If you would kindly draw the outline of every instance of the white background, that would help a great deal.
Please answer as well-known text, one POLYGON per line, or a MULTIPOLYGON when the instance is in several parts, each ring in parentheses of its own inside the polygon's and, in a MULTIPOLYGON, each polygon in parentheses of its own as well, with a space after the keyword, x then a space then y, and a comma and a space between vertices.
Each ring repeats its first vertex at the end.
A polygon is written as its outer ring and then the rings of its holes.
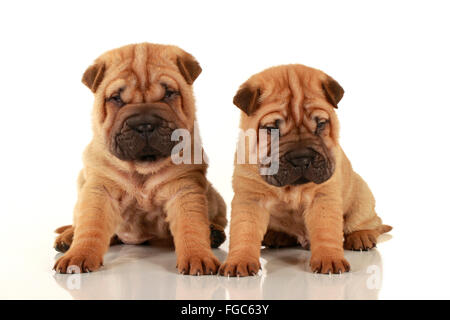
MULTIPOLYGON (((300 63, 321 69, 336 79, 347 91, 337 110, 341 124, 341 143, 355 168, 369 184, 377 200, 377 210, 385 222, 393 226, 392 238, 378 247, 383 262, 383 284, 378 298, 450 298, 448 270, 450 263, 448 244, 450 217, 448 180, 450 159, 448 125, 450 113, 450 26, 448 1, 306 1, 222 1, 72 1, 16 1, 0 3, 1 48, 0 53, 1 212, 0 233, 3 248, 0 257, 0 298, 64 298, 71 297, 55 283, 51 269, 55 253, 52 248, 54 227, 70 223, 76 196, 75 182, 81 164, 81 153, 91 137, 90 115, 93 97, 89 90, 81 84, 81 75, 94 59, 106 50, 130 43, 144 41, 177 45, 194 55, 202 66, 203 72, 194 84, 200 129, 210 161, 209 178, 229 204, 232 197, 231 181, 233 156, 238 130, 239 110, 231 104, 235 91, 249 76, 270 66, 289 63, 300 63)), ((266 272, 264 281, 269 281, 272 273, 266 272)), ((290 281, 288 275, 280 281, 290 281)))

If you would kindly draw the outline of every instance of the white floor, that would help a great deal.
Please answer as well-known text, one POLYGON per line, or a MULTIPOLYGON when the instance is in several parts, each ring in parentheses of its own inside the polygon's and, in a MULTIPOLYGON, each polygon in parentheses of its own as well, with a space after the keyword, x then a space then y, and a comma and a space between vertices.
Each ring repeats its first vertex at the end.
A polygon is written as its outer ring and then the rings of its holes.
MULTIPOLYGON (((175 257, 172 250, 164 248, 152 248, 140 246, 127 246, 123 245, 111 249, 106 258, 106 266, 102 271, 86 275, 54 275, 54 285, 59 286, 66 297, 78 299, 376 299, 379 294, 379 289, 382 273, 382 264, 380 252, 376 251, 365 253, 349 252, 348 256, 354 269, 352 273, 339 276, 325 276, 312 274, 308 268, 309 252, 299 249, 263 250, 262 265, 263 269, 259 276, 247 278, 228 278, 217 276, 184 276, 176 274, 175 265, 175 257)), ((226 255, 225 250, 219 249, 214 251, 222 261, 226 255)))
MULTIPOLYGON (((68 170, 61 170, 59 175, 51 175, 50 179, 29 180, 26 197, 19 190, 23 190, 22 181, 11 174, 6 195, 0 205, 0 298, 7 299, 236 299, 385 299, 450 298, 450 279, 448 272, 450 257, 447 246, 448 236, 449 209, 445 190, 419 189, 411 184, 396 185, 387 183, 385 188, 377 188, 378 207, 384 222, 395 227, 390 235, 384 235, 376 250, 368 252, 345 252, 353 271, 340 276, 314 275, 308 267, 309 252, 299 249, 262 250, 262 270, 258 276, 238 279, 213 276, 195 277, 178 275, 175 268, 175 252, 167 248, 154 248, 146 246, 113 246, 105 257, 105 266, 98 272, 80 275, 55 275, 52 267, 59 254, 52 248, 55 235, 53 231, 56 227, 70 223, 73 204, 76 199, 75 186, 71 178, 73 174, 68 170)), ((229 205, 232 195, 231 188, 226 188, 230 175, 223 175, 223 181, 215 179, 229 205)), ((214 252, 220 260, 224 261, 228 244, 226 243, 214 252)))
MULTIPOLYGON (((311 252, 300 249, 262 249, 262 270, 257 277, 231 278, 215 276, 184 276, 177 274, 175 267, 175 252, 170 248, 124 245, 111 247, 105 258, 105 266, 98 272, 79 275, 60 275, 51 270, 55 260, 60 255, 52 247, 54 236, 51 230, 65 219, 45 220, 43 214, 34 214, 30 209, 26 218, 20 215, 21 211, 11 212, 12 222, 0 225, 3 247, 0 263, 0 298, 5 299, 383 299, 450 298, 450 279, 448 275, 449 257, 445 242, 446 235, 441 232, 429 232, 425 235, 415 232, 425 225, 411 218, 407 227, 395 222, 392 235, 383 235, 377 249, 367 252, 344 252, 351 265, 352 272, 340 275, 318 275, 311 273, 307 264, 311 252)), ((214 251, 220 260, 224 261, 228 244, 214 251)), ((32 207, 33 203, 23 202, 23 206, 32 207)))
MULTIPOLYGON (((396 272, 403 268, 401 255, 393 254, 396 244, 395 238, 384 235, 378 249, 367 252, 346 252, 346 256, 352 266, 352 272, 341 275, 319 275, 311 273, 308 267, 309 252, 301 249, 262 249, 262 270, 258 276, 243 278, 230 278, 215 276, 185 276, 177 274, 175 267, 175 254, 171 248, 123 245, 111 247, 105 258, 105 265, 100 271, 88 274, 76 275, 55 274, 51 269, 54 260, 60 255, 50 248, 32 248, 33 242, 29 243, 28 255, 19 257, 15 267, 1 272, 1 287, 0 298, 77 299, 366 299, 416 297, 423 296, 414 286, 418 282, 411 281, 409 286, 403 287, 401 282, 404 277, 396 272), (385 266, 384 256, 396 259, 385 266), (31 264, 30 258, 36 259, 31 264)), ((226 256, 225 249, 215 249, 215 253, 222 262, 226 256)), ((414 272, 406 267, 405 272, 414 278, 414 272)), ((447 281, 444 272, 441 279, 447 281)))

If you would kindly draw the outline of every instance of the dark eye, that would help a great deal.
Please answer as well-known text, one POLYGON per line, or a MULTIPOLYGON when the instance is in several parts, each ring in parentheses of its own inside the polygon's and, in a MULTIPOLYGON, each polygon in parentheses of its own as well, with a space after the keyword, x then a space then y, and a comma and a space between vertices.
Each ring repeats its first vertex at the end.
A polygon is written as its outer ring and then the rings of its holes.
POLYGON ((280 127, 281 120, 279 119, 278 119, 272 124, 265 125, 260 128, 265 129, 270 133, 271 130, 279 129, 280 127))
POLYGON ((318 134, 322 132, 325 128, 328 122, 328 120, 320 119, 316 119, 317 124, 316 127, 316 134, 318 134))
POLYGON ((169 100, 173 98, 177 95, 179 94, 179 92, 175 90, 171 89, 171 88, 164 84, 163 85, 165 91, 164 95, 163 100, 169 100))
POLYGON ((110 98, 107 99, 108 102, 111 102, 115 104, 116 106, 121 107, 125 104, 121 98, 120 93, 121 92, 113 94, 110 98))

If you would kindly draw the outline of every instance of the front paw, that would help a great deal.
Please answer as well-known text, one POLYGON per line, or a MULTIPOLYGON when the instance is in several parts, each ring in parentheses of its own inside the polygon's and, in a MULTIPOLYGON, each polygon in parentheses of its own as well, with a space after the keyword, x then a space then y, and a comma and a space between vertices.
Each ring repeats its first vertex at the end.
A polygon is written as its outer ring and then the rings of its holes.
POLYGON ((219 274, 223 276, 229 276, 233 277, 238 276, 252 276, 256 275, 260 269, 260 264, 259 259, 249 258, 250 257, 242 258, 234 258, 230 257, 232 258, 228 258, 226 262, 222 264, 219 270, 219 274))
POLYGON ((53 268, 56 272, 61 273, 82 273, 95 271, 99 269, 102 265, 102 257, 95 254, 85 252, 81 251, 75 251, 69 250, 60 258, 56 262, 53 268))
POLYGON ((340 254, 334 255, 312 254, 310 262, 310 266, 313 272, 325 274, 331 274, 329 273, 338 274, 350 271, 350 265, 346 259, 340 254))
POLYGON ((220 264, 219 260, 214 256, 212 252, 206 252, 204 253, 178 254, 177 261, 177 268, 179 273, 187 275, 216 275, 220 264))

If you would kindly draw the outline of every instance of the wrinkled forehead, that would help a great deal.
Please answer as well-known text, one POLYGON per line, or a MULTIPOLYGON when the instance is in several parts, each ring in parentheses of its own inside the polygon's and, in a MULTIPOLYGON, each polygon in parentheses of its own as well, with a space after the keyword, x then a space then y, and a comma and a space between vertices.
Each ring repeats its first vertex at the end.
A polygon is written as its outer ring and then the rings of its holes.
POLYGON ((177 90, 178 88, 179 75, 176 63, 176 54, 175 49, 167 46, 143 44, 140 44, 110 51, 100 58, 105 61, 107 68, 105 79, 108 82, 107 91, 113 92, 126 85, 144 91, 150 87, 154 82, 162 82, 177 90))
POLYGON ((107 83, 105 91, 105 96, 110 96, 114 93, 119 91, 123 92, 129 90, 138 91, 142 93, 150 93, 154 91, 160 91, 161 86, 167 86, 175 90, 179 90, 179 86, 176 77, 171 73, 163 69, 161 70, 156 67, 149 66, 150 71, 143 75, 144 72, 138 73, 128 70, 122 72, 105 80, 107 83))
POLYGON ((282 68, 274 70, 269 70, 256 76, 253 80, 258 86, 262 88, 261 99, 264 107, 260 109, 266 113, 279 113, 285 117, 289 117, 293 119, 296 124, 300 124, 305 116, 309 117, 313 114, 319 113, 325 115, 329 112, 330 106, 325 100, 321 92, 321 83, 323 76, 321 72, 317 70, 306 68, 289 68, 282 68))

